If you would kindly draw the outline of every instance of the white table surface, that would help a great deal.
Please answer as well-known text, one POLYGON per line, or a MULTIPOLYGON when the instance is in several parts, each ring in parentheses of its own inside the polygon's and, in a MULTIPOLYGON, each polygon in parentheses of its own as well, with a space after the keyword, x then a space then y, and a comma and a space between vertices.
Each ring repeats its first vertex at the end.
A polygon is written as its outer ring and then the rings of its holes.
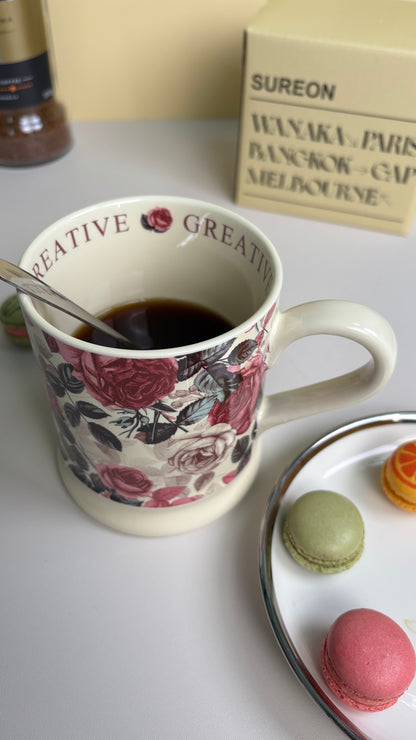
MULTIPOLYGON (((241 208, 233 203, 233 181, 237 139, 237 121, 90 122, 74 125, 75 147, 64 158, 37 168, 0 169, 1 217, 1 257, 16 262, 31 239, 52 221, 76 209, 103 200, 135 194, 167 194, 196 197, 226 206, 249 218, 273 240, 281 256, 285 276, 280 308, 319 298, 342 298, 370 305, 390 321, 398 337, 399 353, 395 374, 383 390, 361 404, 278 427, 264 434, 261 467, 254 487, 233 511, 205 528, 172 538, 136 538, 105 529, 79 510, 64 489, 54 463, 55 440, 44 394, 31 352, 17 348, 0 334, 0 406, 2 427, 0 453, 0 740, 217 740, 340 740, 345 734, 317 706, 292 673, 271 631, 261 596, 258 572, 258 543, 261 520, 274 481, 299 451, 328 431, 353 419, 384 412, 416 409, 415 277, 416 273, 416 227, 407 238, 241 208)), ((287 350, 268 376, 266 389, 282 389, 352 369, 362 357, 346 340, 315 338, 300 341, 287 350)), ((1 302, 13 291, 0 283, 1 302)))

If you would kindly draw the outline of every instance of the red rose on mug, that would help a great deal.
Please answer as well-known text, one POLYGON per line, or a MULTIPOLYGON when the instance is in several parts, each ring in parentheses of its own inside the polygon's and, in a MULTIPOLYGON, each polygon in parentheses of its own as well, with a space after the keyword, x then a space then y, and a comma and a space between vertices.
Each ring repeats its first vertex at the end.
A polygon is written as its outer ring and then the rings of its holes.
POLYGON ((161 207, 157 207, 149 211, 148 211, 145 217, 148 227, 155 230, 159 232, 163 232, 168 230, 172 224, 173 220, 172 216, 169 210, 161 207))
POLYGON ((256 406, 266 368, 262 356, 258 354, 252 357, 249 364, 246 368, 241 369, 241 374, 243 379, 236 390, 222 403, 218 401, 215 403, 209 414, 210 424, 227 423, 239 434, 246 432, 253 420, 256 406))
POLYGON ((119 466, 115 464, 101 464, 96 466, 96 471, 106 488, 116 491, 120 495, 131 500, 135 500, 148 495, 152 487, 152 483, 144 473, 134 468, 119 466))
POLYGON ((62 357, 73 366, 73 375, 83 382, 88 392, 104 406, 109 407, 114 406, 125 409, 142 409, 150 406, 173 391, 176 382, 177 362, 175 358, 166 358, 142 360, 126 358, 115 358, 86 352, 61 344, 60 349, 62 357))

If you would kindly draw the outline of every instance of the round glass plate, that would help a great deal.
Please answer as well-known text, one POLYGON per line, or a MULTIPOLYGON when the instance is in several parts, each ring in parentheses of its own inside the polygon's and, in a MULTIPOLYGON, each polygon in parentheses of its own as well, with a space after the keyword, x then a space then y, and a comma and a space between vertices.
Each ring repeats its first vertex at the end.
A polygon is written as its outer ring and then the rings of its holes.
POLYGON ((260 576, 264 601, 274 633, 292 669, 321 708, 354 740, 413 740, 416 736, 416 678, 395 705, 385 711, 368 713, 353 710, 338 700, 327 687, 320 670, 320 648, 330 625, 342 612, 359 607, 373 608, 387 614, 401 626, 416 648, 416 516, 398 509, 384 496, 380 481, 381 466, 388 455, 401 443, 416 438, 416 412, 403 412, 362 419, 335 430, 311 445, 291 464, 272 492, 263 520, 260 538, 260 576), (350 498, 360 510, 365 526, 365 550, 360 560, 349 570, 339 574, 325 575, 308 571, 297 564, 287 552, 282 542, 281 527, 287 511, 296 498, 313 489, 332 489, 350 498))

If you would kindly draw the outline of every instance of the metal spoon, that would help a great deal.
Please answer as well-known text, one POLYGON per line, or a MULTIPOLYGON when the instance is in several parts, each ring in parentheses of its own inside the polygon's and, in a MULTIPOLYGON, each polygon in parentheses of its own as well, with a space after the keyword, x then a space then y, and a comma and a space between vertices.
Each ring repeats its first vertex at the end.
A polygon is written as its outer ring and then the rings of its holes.
POLYGON ((105 323, 85 310, 41 280, 19 267, 5 260, 0 259, 0 278, 15 287, 20 291, 45 302, 83 322, 105 333, 131 349, 136 347, 133 342, 105 323))

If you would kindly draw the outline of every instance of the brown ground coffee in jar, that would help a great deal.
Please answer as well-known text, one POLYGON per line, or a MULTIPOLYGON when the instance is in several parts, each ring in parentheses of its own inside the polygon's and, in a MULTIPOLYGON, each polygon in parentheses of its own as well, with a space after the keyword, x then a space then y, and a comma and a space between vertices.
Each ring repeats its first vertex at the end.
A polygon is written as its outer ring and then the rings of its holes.
POLYGON ((45 20, 42 0, 0 0, 0 165, 14 166, 39 164, 53 159, 65 153, 71 146, 71 135, 64 108, 55 98, 54 94, 45 26, 45 20))

